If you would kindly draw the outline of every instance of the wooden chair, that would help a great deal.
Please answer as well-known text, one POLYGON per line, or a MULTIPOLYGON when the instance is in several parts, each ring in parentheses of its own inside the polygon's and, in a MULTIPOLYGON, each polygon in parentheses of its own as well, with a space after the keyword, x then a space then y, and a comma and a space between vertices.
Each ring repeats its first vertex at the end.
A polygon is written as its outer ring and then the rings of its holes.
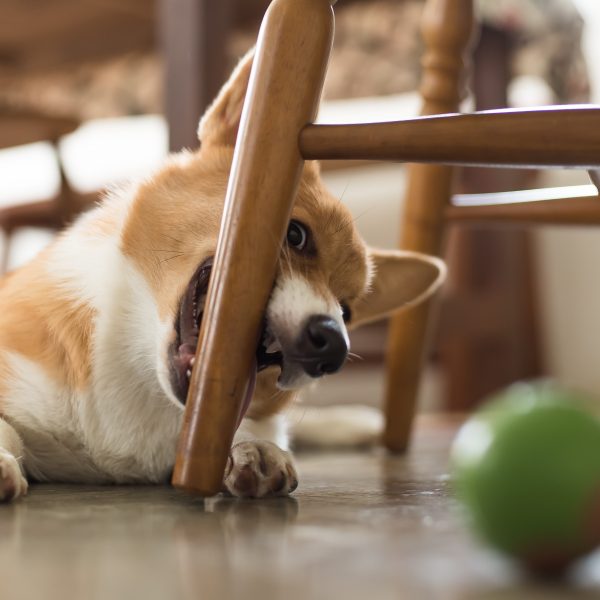
POLYGON ((50 142, 54 149, 60 173, 60 188, 55 198, 0 208, 0 229, 4 233, 3 242, 4 246, 0 262, 0 275, 5 272, 9 260, 11 239, 15 230, 25 227, 37 227, 58 230, 62 228, 84 209, 90 206, 97 195, 77 193, 70 185, 66 176, 58 150, 58 143, 61 138, 75 130, 81 123, 75 118, 61 117, 47 114, 43 112, 9 107, 0 107, 0 149, 38 142, 50 142))
MULTIPOLYGON (((264 310, 269 296, 302 165, 305 159, 368 159, 425 163, 411 165, 402 233, 402 247, 439 255, 446 223, 461 220, 500 220, 519 222, 600 222, 600 203, 597 197, 508 204, 458 207, 451 203, 452 165, 475 165, 595 168, 600 162, 600 107, 557 108, 483 112, 468 115, 445 114, 382 124, 348 125, 313 125, 333 36, 333 12, 329 0, 274 0, 267 11, 260 33, 228 187, 221 231, 198 348, 199 368, 194 369, 173 479, 174 486, 205 496, 219 491, 254 353, 264 310), (236 310, 241 298, 246 309, 242 315, 236 310)), ((461 95, 462 58, 472 31, 472 0, 428 0, 425 16, 426 51, 423 78, 424 115, 456 112, 461 95)), ((392 450, 405 450, 409 437, 430 309, 429 302, 395 318, 390 338, 385 445, 392 450)))

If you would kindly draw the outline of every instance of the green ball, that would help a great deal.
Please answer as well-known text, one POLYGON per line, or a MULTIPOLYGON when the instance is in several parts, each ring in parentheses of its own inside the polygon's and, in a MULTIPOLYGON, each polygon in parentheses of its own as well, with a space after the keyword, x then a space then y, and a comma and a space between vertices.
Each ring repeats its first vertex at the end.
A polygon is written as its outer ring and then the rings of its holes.
POLYGON ((582 396, 548 383, 521 383, 513 386, 495 396, 462 427, 453 445, 451 459, 455 485, 459 497, 467 507, 476 530, 496 548, 523 561, 531 569, 542 572, 556 572, 562 570, 574 559, 590 551, 600 543, 600 422, 584 408, 590 401, 582 396))

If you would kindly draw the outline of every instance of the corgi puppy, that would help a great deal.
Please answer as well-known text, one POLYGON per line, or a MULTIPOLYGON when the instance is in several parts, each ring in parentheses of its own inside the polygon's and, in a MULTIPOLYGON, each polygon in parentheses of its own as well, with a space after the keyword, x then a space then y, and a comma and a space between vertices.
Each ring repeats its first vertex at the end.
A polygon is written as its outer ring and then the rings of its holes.
MULTIPOLYGON (((252 59, 250 54, 241 62, 199 124, 200 150, 174 155, 165 166, 146 180, 111 192, 98 207, 84 214, 33 261, 5 277, 0 284, 0 499, 7 501, 25 495, 29 480, 92 483, 166 483, 172 472, 219 228, 231 161, 252 59)), ((278 273, 268 304, 261 343, 257 351, 258 377, 249 408, 235 436, 222 489, 236 496, 255 497, 289 494, 297 485, 297 475, 287 442, 282 410, 306 383, 341 368, 349 349, 347 330, 427 298, 441 283, 445 268, 439 259, 408 252, 368 249, 358 234, 348 210, 322 186, 317 164, 306 163, 280 258, 278 273)))

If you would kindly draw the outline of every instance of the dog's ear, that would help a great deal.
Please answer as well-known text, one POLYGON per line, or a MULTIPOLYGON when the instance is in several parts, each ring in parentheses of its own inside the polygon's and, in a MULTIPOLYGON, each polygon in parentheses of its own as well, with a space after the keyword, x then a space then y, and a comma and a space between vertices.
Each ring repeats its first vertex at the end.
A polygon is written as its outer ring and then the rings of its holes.
POLYGON ((242 110, 252 66, 254 51, 254 47, 239 62, 229 79, 222 88, 216 98, 201 118, 198 129, 198 138, 202 145, 212 144, 230 146, 234 147, 240 122, 242 110))
POLYGON ((441 285, 445 279, 446 267, 440 259, 415 252, 405 251, 386 251, 369 249, 369 255, 372 271, 371 284, 369 290, 356 304, 352 310, 352 317, 349 328, 352 329, 362 324, 380 319, 391 314, 400 308, 418 304, 433 294, 441 285))

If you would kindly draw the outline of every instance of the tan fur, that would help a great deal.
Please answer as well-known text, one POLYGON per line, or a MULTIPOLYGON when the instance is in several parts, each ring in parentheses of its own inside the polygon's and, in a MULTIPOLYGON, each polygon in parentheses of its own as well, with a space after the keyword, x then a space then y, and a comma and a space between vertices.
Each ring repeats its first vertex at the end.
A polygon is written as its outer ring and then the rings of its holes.
POLYGON ((257 378, 257 383, 255 393, 247 413, 247 417, 254 420, 260 420, 265 419, 280 413, 293 402, 297 394, 293 392, 278 389, 276 383, 279 368, 271 367, 260 373, 257 378))
POLYGON ((93 326, 94 310, 85 303, 70 296, 45 271, 45 253, 26 270, 19 271, 6 278, 2 286, 0 296, 0 347, 4 352, 11 351, 23 355, 42 366, 47 375, 58 384, 77 390, 83 389, 88 383, 91 365, 90 342, 93 326))
POLYGON ((219 151, 206 160, 203 154, 186 156, 184 160, 174 161, 149 181, 140 187, 129 213, 128 220, 122 235, 122 249, 124 254, 132 259, 144 275, 156 296, 161 317, 171 314, 175 309, 183 290, 197 266, 206 257, 214 253, 231 157, 231 151, 219 151))

